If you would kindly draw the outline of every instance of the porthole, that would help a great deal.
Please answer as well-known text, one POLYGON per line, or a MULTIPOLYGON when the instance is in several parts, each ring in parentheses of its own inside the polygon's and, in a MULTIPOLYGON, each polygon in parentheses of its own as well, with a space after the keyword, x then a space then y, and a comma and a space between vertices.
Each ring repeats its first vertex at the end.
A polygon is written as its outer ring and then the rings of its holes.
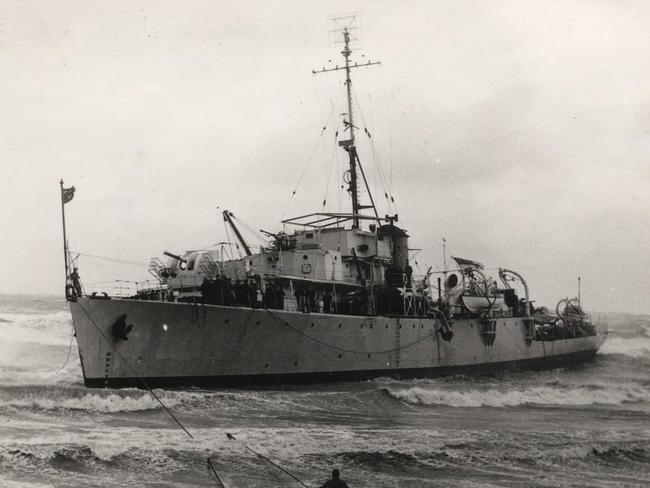
POLYGON ((294 366, 297 366, 298 364, 297 360, 295 363, 294 361, 294 366))
POLYGON ((303 255, 303 260, 307 260, 308 259, 308 255, 303 255))
POLYGON ((269 366, 268 362, 267 365, 266 363, 264 367, 266 370, 269 366))
POLYGON ((342 354, 339 354, 338 357, 340 360, 342 358, 342 354))
POLYGON ((340 322, 338 325, 338 328, 341 328, 342 326, 342 325, 340 322))

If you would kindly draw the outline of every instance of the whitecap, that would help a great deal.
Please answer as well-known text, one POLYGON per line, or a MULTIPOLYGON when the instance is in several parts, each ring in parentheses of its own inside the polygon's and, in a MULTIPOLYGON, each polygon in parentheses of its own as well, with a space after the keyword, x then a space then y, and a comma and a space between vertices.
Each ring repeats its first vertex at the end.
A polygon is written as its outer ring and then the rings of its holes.
MULTIPOLYGON (((99 413, 136 412, 157 409, 161 407, 157 400, 149 393, 140 391, 117 394, 118 393, 88 393, 81 395, 70 395, 69 390, 52 390, 39 388, 23 392, 7 391, 4 398, 0 398, 0 407, 6 407, 26 409, 38 409, 51 411, 64 410, 76 410, 99 413)), ((168 407, 173 407, 179 403, 179 399, 174 396, 163 396, 163 403, 168 407)))
POLYGON ((613 337, 609 336, 598 352, 605 355, 618 354, 636 358, 641 357, 650 357, 650 338, 640 337, 630 338, 613 337))
POLYGON ((564 388, 557 388, 542 386, 518 389, 498 390, 494 389, 486 390, 473 389, 467 390, 451 390, 436 388, 428 388, 416 387, 405 389, 396 389, 386 388, 387 394, 399 400, 410 404, 431 406, 436 405, 458 407, 514 407, 527 404, 572 406, 585 405, 618 405, 630 402, 650 402, 650 392, 637 385, 616 385, 605 390, 582 387, 564 388))

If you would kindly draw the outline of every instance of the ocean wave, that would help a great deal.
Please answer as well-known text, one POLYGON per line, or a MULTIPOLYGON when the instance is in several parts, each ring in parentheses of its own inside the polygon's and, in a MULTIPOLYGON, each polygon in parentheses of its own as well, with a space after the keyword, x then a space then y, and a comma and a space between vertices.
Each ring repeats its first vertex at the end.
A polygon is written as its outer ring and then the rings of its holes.
POLYGON ((2 334, 2 344, 0 344, 0 351, 5 350, 8 355, 15 343, 30 343, 59 346, 66 345, 70 342, 72 318, 70 313, 66 311, 58 311, 53 313, 41 314, 2 314, 0 325, 0 334, 2 334))
POLYGON ((614 465, 624 466, 629 463, 647 463, 650 459, 650 452, 647 441, 606 441, 570 442, 562 446, 556 443, 522 444, 514 440, 507 445, 501 445, 499 449, 493 449, 486 450, 483 443, 464 446, 448 445, 424 452, 418 452, 411 456, 414 460, 435 465, 441 462, 469 463, 473 464, 479 461, 486 465, 505 465, 510 466, 514 464, 546 467, 550 464, 563 465, 567 463, 595 463, 600 465, 604 462, 614 465))
POLYGON ((648 447, 638 445, 638 446, 633 445, 624 447, 620 446, 602 446, 598 445, 590 448, 589 455, 600 459, 613 460, 617 460, 622 459, 634 461, 647 462, 650 457, 650 453, 647 448, 648 447))
POLYGON ((413 466, 420 462, 413 454, 405 453, 391 449, 387 451, 361 451, 343 452, 336 455, 344 464, 351 462, 369 467, 375 470, 379 469, 384 470, 389 470, 393 472, 413 466))
MULTIPOLYGON (((90 393, 64 388, 40 388, 3 388, 0 392, 0 408, 33 409, 51 411, 64 411, 71 410, 103 413, 134 412, 152 410, 162 408, 160 404, 150 393, 139 390, 123 390, 118 393, 112 392, 90 393)), ((160 393, 158 395, 166 406, 171 408, 179 404, 181 400, 177 395, 160 393)))
POLYGON ((0 322, 35 326, 40 328, 62 322, 68 322, 71 318, 70 312, 66 310, 59 310, 57 311, 30 313, 20 313, 10 312, 0 313, 0 322))
POLYGON ((4 488, 52 488, 52 485, 48 483, 47 484, 36 482, 31 481, 29 482, 25 481, 21 481, 6 479, 0 477, 0 485, 4 488))
POLYGON ((494 389, 486 390, 473 389, 469 390, 451 390, 436 388, 428 388, 416 387, 404 389, 384 388, 384 391, 392 397, 409 404, 431 406, 436 405, 458 407, 515 407, 523 405, 553 405, 568 406, 591 405, 620 405, 625 403, 650 402, 650 392, 637 385, 625 385, 620 387, 604 389, 584 387, 562 388, 543 386, 519 389, 499 390, 494 389))
POLYGON ((7 464, 15 468, 21 466, 25 467, 54 468, 60 471, 86 472, 99 471, 103 472, 111 468, 121 471, 140 471, 144 468, 159 472, 178 470, 178 461, 165 450, 153 450, 134 448, 130 448, 113 452, 106 455, 87 445, 79 444, 70 444, 66 445, 41 445, 0 448, 0 465, 7 464))
POLYGON ((615 354, 624 355, 635 358, 644 357, 650 357, 650 338, 641 337, 631 338, 613 337, 609 336, 599 351, 600 354, 611 355, 615 354))

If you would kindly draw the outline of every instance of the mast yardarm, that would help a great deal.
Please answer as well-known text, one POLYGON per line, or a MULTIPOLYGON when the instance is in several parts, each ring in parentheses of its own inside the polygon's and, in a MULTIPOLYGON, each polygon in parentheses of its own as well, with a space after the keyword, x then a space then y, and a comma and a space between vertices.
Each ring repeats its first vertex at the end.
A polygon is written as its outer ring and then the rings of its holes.
MULTIPOLYGON (((315 74, 332 71, 345 70, 346 78, 345 82, 347 94, 348 114, 348 121, 344 120, 345 130, 349 129, 350 135, 349 139, 339 141, 339 146, 343 147, 348 154, 349 162, 349 178, 345 181, 349 185, 348 190, 352 199, 352 212, 353 216, 352 223, 352 228, 359 228, 360 219, 358 217, 360 210, 367 208, 372 208, 376 210, 374 204, 370 205, 361 205, 359 201, 358 184, 357 163, 360 164, 356 149, 355 140, 355 130, 352 101, 352 92, 351 69, 354 68, 382 64, 379 62, 374 62, 368 61, 367 63, 350 65, 350 56, 352 52, 350 48, 350 33, 348 27, 344 27, 342 30, 344 42, 344 48, 341 52, 345 59, 345 66, 311 71, 315 74)), ((371 201, 373 200, 368 188, 371 201)))

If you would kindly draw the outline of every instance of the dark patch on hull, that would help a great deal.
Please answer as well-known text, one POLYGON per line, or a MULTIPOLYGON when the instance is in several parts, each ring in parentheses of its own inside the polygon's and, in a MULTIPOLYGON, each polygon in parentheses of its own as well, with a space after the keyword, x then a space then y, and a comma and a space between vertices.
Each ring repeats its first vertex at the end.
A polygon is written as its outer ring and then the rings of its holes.
MULTIPOLYGON (((555 368, 574 364, 593 359, 598 351, 594 349, 559 355, 493 363, 485 363, 457 366, 422 368, 384 369, 306 373, 266 374, 220 376, 150 377, 142 378, 148 386, 154 388, 219 387, 232 387, 260 385, 303 384, 348 381, 361 381, 384 377, 398 379, 429 378, 457 375, 484 375, 506 370, 520 369, 537 370, 555 368)), ((86 387, 97 388, 145 387, 139 378, 84 378, 86 387)))

